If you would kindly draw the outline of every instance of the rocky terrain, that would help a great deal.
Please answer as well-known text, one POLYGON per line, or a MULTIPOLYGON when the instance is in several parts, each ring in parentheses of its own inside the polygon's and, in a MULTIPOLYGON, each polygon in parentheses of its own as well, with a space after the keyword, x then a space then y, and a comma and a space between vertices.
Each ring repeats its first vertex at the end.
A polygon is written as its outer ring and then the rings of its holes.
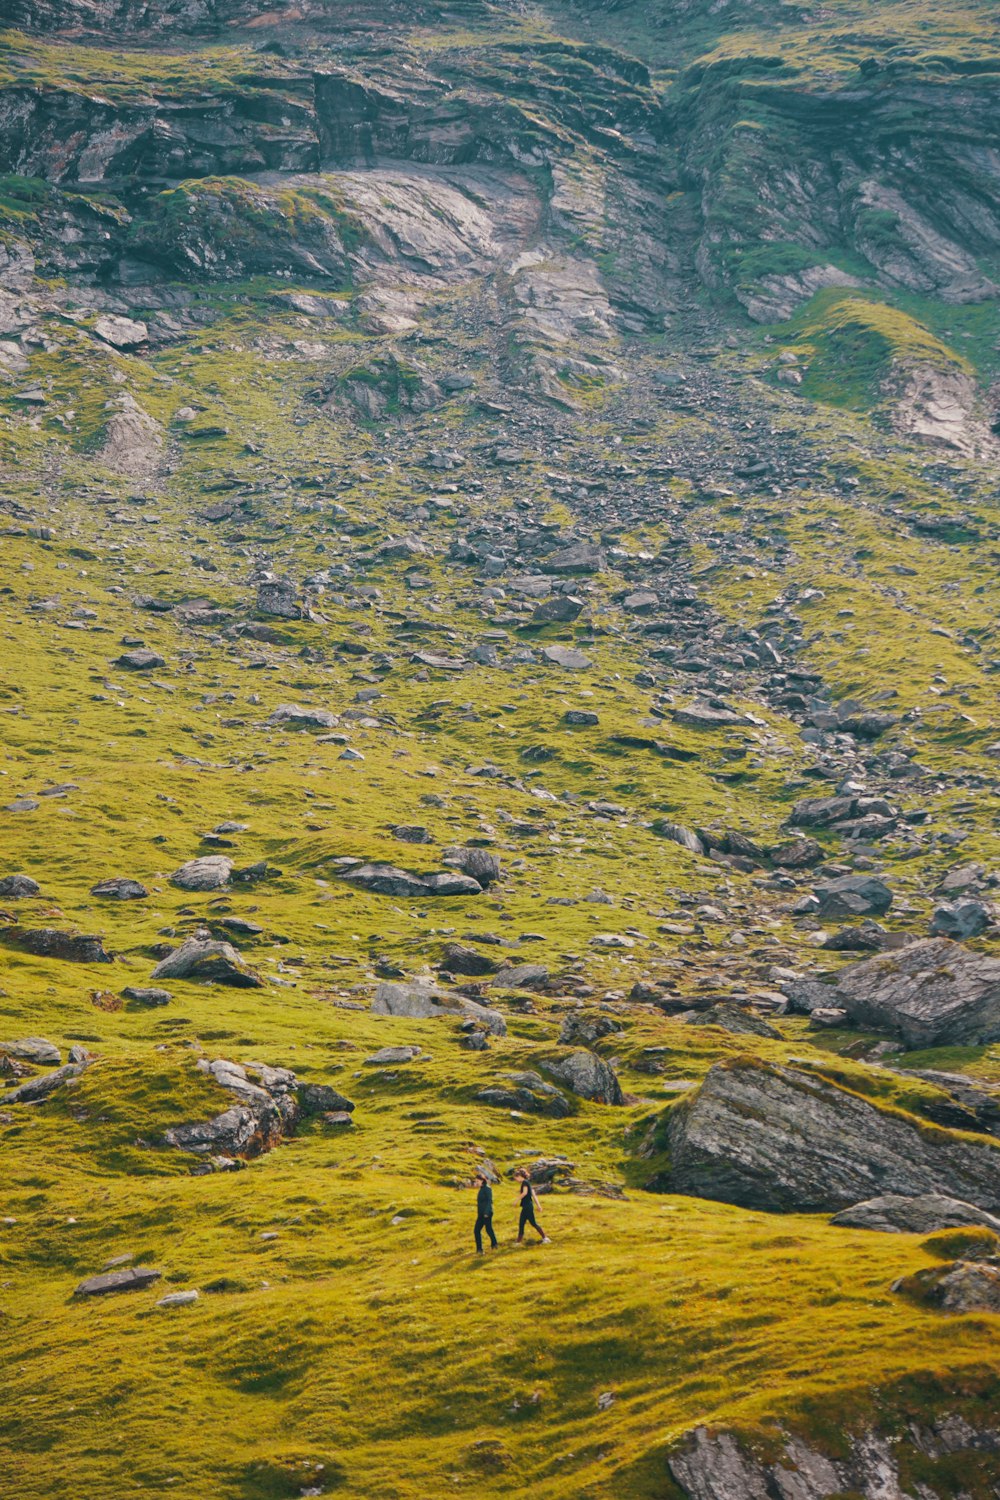
POLYGON ((1000 1493, 1000 929, 997 462, 1000 457, 1000 28, 987 4, 708 5, 708 1, 257 5, 254 0, 12 0, 0 33, 0 1328, 3 1474, 17 1500, 413 1497, 453 1491, 570 1500, 995 1500, 1000 1493), (552 1245, 513 1246, 516 1170, 533 1180, 552 1245), (500 1251, 473 1255, 474 1176, 494 1182, 500 1251))

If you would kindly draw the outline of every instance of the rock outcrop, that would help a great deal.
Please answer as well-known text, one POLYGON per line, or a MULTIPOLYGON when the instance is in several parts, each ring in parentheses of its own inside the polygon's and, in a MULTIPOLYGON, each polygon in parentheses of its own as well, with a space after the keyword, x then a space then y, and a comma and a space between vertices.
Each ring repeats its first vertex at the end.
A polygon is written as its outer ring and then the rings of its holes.
POLYGON ((909 1197, 934 1192, 962 1198, 993 1214, 1000 1214, 1000 1148, 987 1139, 970 1139, 898 1114, 892 1114, 808 1071, 743 1058, 713 1067, 700 1087, 674 1107, 667 1120, 671 1159, 668 1180, 670 1190, 776 1212, 835 1212, 885 1192, 909 1197))

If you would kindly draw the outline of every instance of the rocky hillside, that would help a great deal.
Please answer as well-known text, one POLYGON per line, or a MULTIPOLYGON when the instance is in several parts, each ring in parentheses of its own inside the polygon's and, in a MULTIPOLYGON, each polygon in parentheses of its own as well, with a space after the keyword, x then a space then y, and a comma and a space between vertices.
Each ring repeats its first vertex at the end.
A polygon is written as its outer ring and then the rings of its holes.
POLYGON ((4 1471, 18 1500, 277 1500, 306 1494, 417 1500, 445 1491, 568 1500, 995 1500, 1000 1459, 1000 932, 997 461, 1000 456, 1000 29, 987 4, 631 2, 258 5, 254 0, 12 0, 0 36, 0 1160, 0 1334, 4 1471), (516 1247, 515 1171, 529 1172, 552 1243, 516 1247), (477 1173, 493 1182, 500 1250, 479 1260, 472 1241, 477 1173))

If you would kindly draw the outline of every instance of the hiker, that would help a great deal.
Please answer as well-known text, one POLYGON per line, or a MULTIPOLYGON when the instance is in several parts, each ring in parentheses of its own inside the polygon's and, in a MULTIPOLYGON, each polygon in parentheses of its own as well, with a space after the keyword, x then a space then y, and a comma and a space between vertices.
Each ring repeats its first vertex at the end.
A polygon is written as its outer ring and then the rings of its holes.
POLYGON ((537 1223, 535 1216, 535 1210, 538 1200, 527 1173, 523 1169, 514 1175, 519 1184, 519 1194, 520 1214, 517 1241, 518 1245, 523 1243, 525 1227, 529 1224, 535 1229, 544 1244, 551 1243, 549 1237, 537 1223))
POLYGON ((477 1254, 483 1254, 482 1232, 484 1227, 490 1239, 492 1248, 497 1248, 498 1243, 493 1228, 493 1195, 492 1188, 483 1174, 478 1174, 474 1180, 478 1188, 477 1199, 477 1217, 474 1231, 477 1254))

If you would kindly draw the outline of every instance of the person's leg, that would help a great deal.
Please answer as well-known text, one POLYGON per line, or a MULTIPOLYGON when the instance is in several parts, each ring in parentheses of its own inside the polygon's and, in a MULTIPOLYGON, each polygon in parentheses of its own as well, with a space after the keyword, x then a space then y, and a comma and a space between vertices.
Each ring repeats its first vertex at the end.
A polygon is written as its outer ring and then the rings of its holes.
POLYGON ((483 1254, 482 1231, 485 1221, 482 1216, 478 1216, 475 1223, 474 1233, 477 1253, 483 1254))
POLYGON ((547 1239, 547 1237, 543 1229, 538 1225, 534 1216, 534 1211, 532 1210, 529 1220, 531 1226, 543 1241, 547 1239))
POLYGON ((497 1248, 498 1244, 493 1227, 492 1214, 484 1220, 486 1230, 493 1248, 497 1248))
POLYGON ((525 1225, 528 1220, 529 1216, 528 1210, 522 1206, 520 1213, 517 1240, 518 1244, 523 1242, 525 1225))

